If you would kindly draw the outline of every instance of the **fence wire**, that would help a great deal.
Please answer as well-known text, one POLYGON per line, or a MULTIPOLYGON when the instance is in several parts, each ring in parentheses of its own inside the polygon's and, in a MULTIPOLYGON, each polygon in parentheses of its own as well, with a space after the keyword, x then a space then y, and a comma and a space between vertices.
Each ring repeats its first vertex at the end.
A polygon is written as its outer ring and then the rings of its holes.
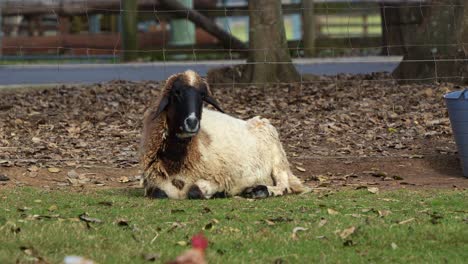
MULTIPOLYGON (((81 1, 75 0, 36 0, 32 1, 16 0, 7 0, 0 3, 0 8, 4 14, 3 29, 9 28, 10 34, 3 34, 2 57, 3 64, 26 65, 38 55, 38 61, 48 61, 57 60, 57 70, 63 67, 61 60, 73 60, 73 56, 81 62, 92 62, 99 59, 98 54, 108 56, 106 62, 113 64, 121 63, 121 54, 126 53, 139 55, 142 59, 164 64, 157 69, 164 71, 165 76, 172 72, 167 62, 182 58, 197 65, 203 65, 207 58, 217 58, 230 62, 244 58, 251 52, 262 52, 266 55, 264 61, 247 61, 241 63, 246 65, 265 64, 290 64, 290 61, 276 61, 267 59, 267 54, 286 49, 282 47, 258 49, 248 47, 244 49, 232 48, 232 37, 227 48, 206 33, 196 30, 196 40, 192 44, 182 45, 171 43, 170 34, 172 30, 168 24, 177 14, 184 13, 187 22, 190 16, 188 9, 166 9, 156 0, 138 0, 140 7, 137 11, 122 8, 122 1, 114 0, 81 1), (120 19, 127 13, 136 12, 141 17, 139 25, 148 22, 160 27, 157 31, 140 32, 146 39, 137 50, 123 49, 121 32, 104 32, 93 34, 80 28, 81 32, 70 34, 71 26, 63 23, 73 24, 71 17, 81 17, 83 25, 92 25, 91 17, 97 15, 118 15, 116 21, 109 21, 109 27, 122 27, 120 19), (24 36, 24 32, 45 34, 40 17, 55 18, 55 36, 24 36), (201 45, 196 41, 201 35, 216 43, 205 43, 201 45), (6 19, 16 17, 24 21, 14 25, 6 19), (22 36, 14 36, 10 33, 15 25, 22 36), (63 33, 62 28, 68 26, 68 32, 63 33)), ((387 21, 386 10, 392 10, 416 8, 420 10, 421 20, 425 20, 424 8, 436 8, 441 11, 451 12, 464 6, 460 1, 410 0, 376 0, 372 1, 338 0, 317 0, 312 8, 306 8, 298 1, 283 1, 282 10, 284 16, 291 15, 298 17, 307 12, 315 12, 317 36, 316 43, 313 47, 304 47, 302 36, 294 36, 295 40, 286 48, 293 59, 307 58, 304 53, 316 49, 318 58, 353 56, 345 62, 338 60, 334 64, 359 63, 370 63, 361 59, 362 56, 381 55, 373 59, 372 63, 383 63, 394 62, 388 59, 395 49, 427 48, 432 50, 455 49, 464 49, 467 44, 460 39, 455 43, 447 43, 439 41, 420 43, 385 43, 384 38, 388 37, 393 21, 387 21), (369 33, 369 27, 377 32, 369 33), (341 45, 336 45, 337 41, 341 41, 341 45), (369 23, 370 17, 375 22, 369 23), (358 39, 363 43, 355 43, 358 39), (375 44, 376 40, 382 44, 375 44)), ((195 0, 195 6, 192 10, 211 18, 217 18, 219 27, 224 22, 224 30, 231 36, 242 34, 248 35, 248 25, 246 21, 249 15, 262 15, 263 9, 248 9, 246 0, 239 5, 226 5, 231 1, 210 1, 214 4, 208 8, 195 0), (242 20, 245 26, 242 33, 237 32, 231 19, 242 20)), ((405 58, 404 62, 409 64, 424 63, 466 63, 468 59, 464 56, 447 58, 438 56, 436 52, 429 58, 405 58)), ((433 77, 400 79, 391 77, 393 81, 412 81, 441 80, 465 77, 454 73, 446 76, 437 72, 435 66, 433 77)), ((305 25, 297 20, 289 31, 304 31, 305 25)), ((305 84, 312 81, 301 78, 300 83, 305 84)), ((184 31, 189 35, 189 22, 184 31)), ((54 25, 49 26, 48 31, 52 31, 54 25)), ((397 56, 405 55, 397 52, 397 56)))
MULTIPOLYGON (((188 64, 209 69, 221 66, 268 64, 290 64, 290 61, 274 61, 266 59, 262 61, 246 61, 246 55, 250 52, 261 52, 265 54, 287 49, 294 61, 295 65, 316 65, 330 63, 334 65, 350 65, 372 63, 379 64, 392 63, 395 67, 401 59, 402 53, 396 61, 392 55, 394 49, 426 48, 431 50, 436 49, 463 49, 467 44, 460 39, 455 43, 447 43, 433 40, 422 43, 384 43, 383 37, 390 32, 389 26, 394 26, 386 15, 386 10, 395 10, 411 8, 419 8, 422 21, 426 15, 424 8, 437 8, 440 12, 465 7, 455 1, 336 1, 316 0, 316 6, 309 8, 301 7, 298 1, 283 6, 284 17, 291 15, 299 16, 306 11, 316 13, 317 37, 314 47, 304 47, 304 42, 301 35, 291 39, 287 48, 278 47, 263 49, 248 47, 244 49, 233 48, 231 37, 228 47, 223 47, 219 42, 211 43, 207 41, 202 45, 196 42, 179 46, 170 42, 170 18, 181 12, 186 12, 185 20, 188 21, 189 13, 186 9, 165 10, 155 1, 138 1, 147 4, 145 8, 135 11, 142 18, 139 25, 149 22, 161 28, 154 32, 140 30, 140 40, 146 40, 146 44, 135 50, 123 50, 122 45, 122 34, 115 29, 93 34, 84 29, 73 34, 69 32, 73 21, 70 14, 85 20, 76 20, 85 25, 90 25, 95 15, 104 15, 110 20, 108 28, 119 27, 119 18, 134 10, 124 10, 120 1, 109 0, 105 1, 8 1, 0 2, 0 8, 3 14, 3 28, 10 32, 14 31, 8 18, 19 17, 28 23, 17 23, 19 37, 12 34, 3 34, 1 48, 3 52, 2 64, 13 64, 9 68, 19 72, 36 67, 27 61, 36 59, 41 63, 47 62, 50 66, 37 66, 43 71, 56 66, 52 71, 58 72, 65 71, 71 65, 66 65, 67 60, 80 59, 91 64, 102 55, 108 56, 106 62, 112 66, 111 71, 115 72, 114 76, 124 76, 125 67, 139 67, 144 64, 121 64, 121 56, 124 52, 137 54, 143 58, 154 56, 149 65, 156 71, 162 71, 164 76, 168 76, 188 64), (34 12, 41 16, 50 17, 48 30, 37 28, 40 23, 34 22, 34 12), (23 35, 28 31, 35 33, 42 30, 56 32, 53 36, 39 36, 23 35), (118 7, 112 8, 95 7, 96 3, 113 2, 118 7), (317 57, 309 58, 304 55, 306 50, 317 50, 317 57), (370 27, 377 28, 376 33, 369 32, 370 27), (64 27, 68 27, 68 32, 61 34, 64 27), (218 60, 211 60, 207 54, 211 55, 218 60), (176 56, 183 53, 182 61, 176 56), (376 21, 370 23, 371 18, 376 21), (50 57, 39 57, 45 55, 50 57)), ((229 35, 241 38, 242 34, 248 35, 248 25, 246 20, 249 15, 262 15, 264 9, 248 10, 246 6, 217 6, 210 8, 196 8, 192 9, 210 18, 216 18, 226 21, 224 29, 229 35), (242 19, 246 26, 241 34, 233 21, 229 22, 231 18, 242 19)), ((370 83, 408 81, 442 82, 465 77, 457 72, 442 76, 435 66, 433 77, 419 78, 397 78, 390 75, 374 79, 363 79, 361 84, 370 83)), ((333 160, 379 158, 412 158, 410 154, 400 155, 355 155, 331 156, 309 155, 298 158, 303 159, 329 159, 333 160)), ((273 82, 277 85, 292 85, 323 84, 329 82, 338 84, 348 82, 338 77, 339 72, 329 74, 334 78, 312 80, 302 76, 299 81, 273 82)), ((434 55, 429 58, 405 58, 405 63, 466 63, 468 59, 464 56, 449 58, 434 55)), ((211 84, 235 85, 262 85, 266 83, 235 81, 211 84)), ((28 147, 17 146, 4 147, 0 146, 0 154, 7 151, 24 150, 28 147)), ((49 161, 51 159, 35 159, 9 158, 12 162, 49 161)), ((69 161, 96 162, 95 159, 71 159, 54 159, 54 161, 69 161)), ((195 29, 196 39, 203 37, 212 40, 207 33, 195 29)), ((100 75, 100 64, 84 66, 90 69, 95 69, 95 74, 100 75)), ((426 157, 440 157, 431 152, 418 154, 426 157)), ((187 22, 184 34, 190 34, 187 22)), ((8 68, 0 68, 0 74, 8 68)), ((301 74, 311 74, 305 70, 301 74)), ((372 65, 370 71, 365 73, 373 72, 372 65)), ((224 25, 219 21, 218 26, 224 25)))

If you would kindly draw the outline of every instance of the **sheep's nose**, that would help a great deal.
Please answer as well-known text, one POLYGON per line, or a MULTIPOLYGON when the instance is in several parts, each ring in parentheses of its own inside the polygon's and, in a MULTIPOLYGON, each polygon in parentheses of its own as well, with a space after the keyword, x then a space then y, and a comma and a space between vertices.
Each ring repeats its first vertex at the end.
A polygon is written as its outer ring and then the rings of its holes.
POLYGON ((199 128, 199 121, 197 117, 191 115, 185 119, 185 128, 187 132, 197 132, 199 128))

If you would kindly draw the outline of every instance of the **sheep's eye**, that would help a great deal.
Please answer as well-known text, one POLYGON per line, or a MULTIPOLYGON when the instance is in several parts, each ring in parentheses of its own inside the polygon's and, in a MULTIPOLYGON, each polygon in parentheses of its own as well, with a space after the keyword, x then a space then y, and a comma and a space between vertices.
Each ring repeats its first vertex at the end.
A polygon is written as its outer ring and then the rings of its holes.
POLYGON ((206 92, 204 91, 203 90, 200 94, 202 98, 205 98, 206 96, 206 92))
POLYGON ((181 91, 178 89, 177 88, 174 92, 174 94, 176 97, 180 97, 181 95, 181 91))

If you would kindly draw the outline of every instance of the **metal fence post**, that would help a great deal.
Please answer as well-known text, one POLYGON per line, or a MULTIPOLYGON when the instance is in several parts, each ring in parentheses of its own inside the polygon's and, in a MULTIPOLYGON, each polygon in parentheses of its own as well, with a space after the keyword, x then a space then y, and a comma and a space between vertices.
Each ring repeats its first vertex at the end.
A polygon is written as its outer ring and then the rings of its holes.
POLYGON ((91 15, 89 18, 89 30, 88 28, 89 33, 93 34, 97 34, 101 32, 101 15, 97 14, 95 15, 91 15))
MULTIPOLYGON (((187 19, 171 19, 170 24, 170 44, 177 45, 190 45, 195 44, 196 37, 195 34, 195 25, 187 19)), ((180 0, 180 3, 189 8, 193 8, 193 0, 180 0)))

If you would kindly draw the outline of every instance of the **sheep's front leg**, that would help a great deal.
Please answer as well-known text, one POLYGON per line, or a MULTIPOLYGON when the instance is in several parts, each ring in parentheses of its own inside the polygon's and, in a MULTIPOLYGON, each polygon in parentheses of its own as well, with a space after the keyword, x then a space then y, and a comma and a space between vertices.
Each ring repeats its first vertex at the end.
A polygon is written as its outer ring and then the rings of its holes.
POLYGON ((145 187, 145 196, 149 198, 158 199, 163 199, 168 198, 168 195, 164 191, 157 187, 145 187))
POLYGON ((266 198, 272 196, 279 196, 283 195, 288 192, 287 188, 279 187, 275 186, 257 185, 258 186, 250 187, 247 188, 239 195, 245 198, 258 199, 266 198))
POLYGON ((199 179, 190 187, 187 193, 187 198, 190 199, 200 199, 219 198, 223 197, 222 193, 225 193, 220 190, 220 186, 217 184, 206 180, 200 179, 199 179))

